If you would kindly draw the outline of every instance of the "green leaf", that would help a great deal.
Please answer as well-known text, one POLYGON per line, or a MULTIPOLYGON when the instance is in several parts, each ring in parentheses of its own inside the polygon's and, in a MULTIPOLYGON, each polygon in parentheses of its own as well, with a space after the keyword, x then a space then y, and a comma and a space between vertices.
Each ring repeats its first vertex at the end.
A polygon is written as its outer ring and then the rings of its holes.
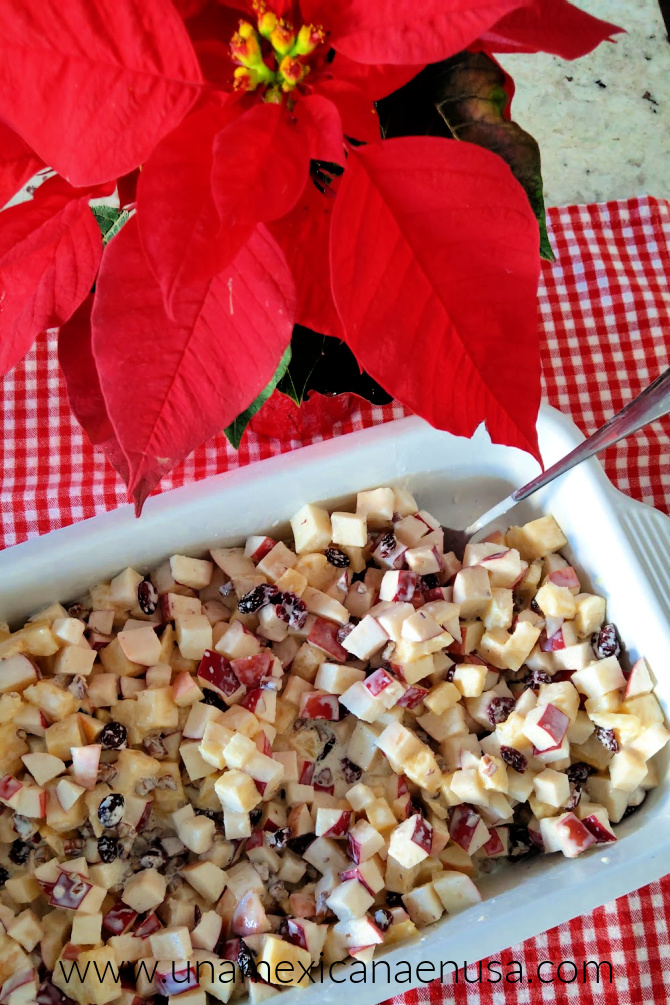
POLYGON ((298 405, 302 403, 309 388, 309 382, 324 350, 325 337, 299 325, 294 325, 291 346, 291 358, 285 373, 278 385, 278 389, 289 397, 298 405))
POLYGON ((103 238, 103 245, 105 245, 118 233, 130 217, 131 213, 126 210, 121 210, 118 208, 106 205, 92 205, 91 209, 101 231, 103 238))
POLYGON ((291 360, 291 346, 289 345, 283 355, 276 371, 269 383, 246 410, 239 415, 229 426, 224 429, 224 433, 235 450, 239 449, 242 437, 247 426, 250 421, 268 399, 284 376, 291 360))

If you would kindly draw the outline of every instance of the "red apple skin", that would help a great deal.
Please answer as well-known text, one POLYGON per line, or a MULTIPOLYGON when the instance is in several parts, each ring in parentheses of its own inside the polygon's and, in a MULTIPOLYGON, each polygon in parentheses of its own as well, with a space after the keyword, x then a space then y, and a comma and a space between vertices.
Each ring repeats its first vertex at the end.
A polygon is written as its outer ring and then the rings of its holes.
POLYGON ((573 814, 568 814, 560 824, 568 833, 569 839, 579 848, 580 852, 585 850, 592 845, 596 843, 596 838, 590 830, 573 814))
POLYGON ((546 731, 552 738, 557 746, 560 746, 567 731, 570 721, 568 716, 560 709, 552 704, 545 705, 545 710, 538 722, 538 726, 546 731))
POLYGON ((551 572, 547 578, 547 580, 560 587, 566 587, 569 589, 580 589, 580 584, 579 579, 574 569, 570 566, 551 572))
POLYGON ((304 760, 299 762, 299 784, 311 785, 314 772, 314 761, 304 760))
POLYGON ((124 934, 130 930, 138 917, 138 913, 120 901, 103 916, 103 928, 113 935, 119 935, 124 934))
POLYGON ((412 834, 412 841, 425 851, 430 855, 431 853, 433 837, 433 829, 431 824, 424 818, 417 814, 415 820, 414 830, 412 834))
POLYGON ((560 628, 554 635, 548 638, 545 632, 542 632, 540 639, 540 649, 544 652, 559 651, 564 649, 565 645, 562 628, 560 628))
POLYGON ((62 954, 61 953, 63 959, 72 960, 78 960, 82 948, 72 943, 67 943, 63 949, 62 954))
POLYGON ((333 826, 328 829, 323 836, 330 837, 339 837, 346 833, 350 826, 352 821, 352 811, 348 810, 342 810, 341 814, 333 826))
POLYGON ((429 693, 429 689, 416 685, 409 685, 402 697, 395 703, 399 706, 413 709, 422 702, 429 693))
POLYGON ((360 864, 361 847, 360 843, 353 835, 349 834, 347 838, 347 854, 351 861, 357 864, 360 864))
POLYGON ((198 667, 197 676, 208 684, 225 698, 229 698, 239 690, 241 685, 233 670, 230 662, 220 654, 212 650, 206 650, 198 667))
POLYGON ((133 933, 137 937, 145 939, 163 928, 162 923, 154 911, 146 917, 133 933))
POLYGON ((596 840, 596 844, 615 842, 617 839, 614 833, 605 827, 599 819, 594 814, 584 818, 581 822, 596 840))
POLYGON ((494 828, 490 833, 491 835, 489 839, 483 847, 483 850, 487 856, 493 856, 501 854, 503 852, 504 848, 502 841, 496 830, 494 828))
POLYGON ((156 976, 156 983, 162 993, 166 996, 178 995, 188 990, 199 987, 199 983, 197 979, 196 967, 189 964, 186 968, 176 971, 172 965, 167 972, 161 973, 157 971, 156 976))
POLYGON ((344 663, 349 657, 349 653, 342 647, 337 638, 337 633, 341 626, 337 623, 325 618, 317 617, 308 636, 307 641, 311 644, 321 649, 340 663, 344 663))
POLYGON ((342 881, 345 881, 353 879, 359 882, 371 896, 375 896, 375 893, 366 881, 358 868, 350 868, 339 874, 342 881))
POLYGON ((12 776, 6 773, 0 780, 0 800, 8 801, 23 787, 22 783, 12 776))
POLYGON ((340 715, 339 703, 337 695, 327 695, 311 694, 307 693, 301 709, 301 717, 307 719, 334 721, 339 721, 340 715))
POLYGON ((264 842, 262 830, 255 830, 247 840, 246 839, 245 850, 248 851, 263 846, 264 842))
POLYGON ((61 873, 52 890, 49 902, 50 906, 76 910, 93 887, 84 877, 74 873, 61 872, 61 873))
POLYGON ((468 851, 476 828, 481 818, 477 812, 467 804, 455 807, 450 826, 450 836, 456 843, 466 851, 468 851))
POLYGON ((258 688, 264 679, 271 675, 272 657, 267 652, 251 656, 235 659, 229 662, 235 676, 239 682, 248 688, 258 688))
POLYGON ((240 703, 241 706, 254 713, 259 703, 261 702, 264 696, 263 690, 259 688, 255 688, 255 689, 248 691, 240 703))
POLYGON ((255 551, 249 556, 253 562, 257 564, 261 562, 266 555, 276 546, 276 541, 269 537, 264 537, 261 544, 259 544, 255 551))
POLYGON ((393 678, 381 667, 364 680, 364 685, 369 691, 371 695, 376 696, 390 686, 393 682, 393 678))
POLYGON ((300 922, 294 918, 290 918, 287 923, 287 931, 286 936, 288 941, 295 945, 296 945, 305 950, 308 948, 304 926, 300 924, 300 922))

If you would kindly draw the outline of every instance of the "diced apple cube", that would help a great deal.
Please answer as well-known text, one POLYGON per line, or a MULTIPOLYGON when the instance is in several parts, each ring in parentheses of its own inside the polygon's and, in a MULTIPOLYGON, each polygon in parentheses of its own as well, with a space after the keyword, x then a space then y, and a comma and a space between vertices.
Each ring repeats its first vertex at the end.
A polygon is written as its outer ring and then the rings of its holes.
POLYGON ((149 667, 159 663, 161 656, 161 643, 152 626, 147 626, 142 628, 120 631, 117 637, 124 655, 133 662, 149 667))
POLYGON ((626 682, 619 663, 615 655, 599 661, 592 663, 584 669, 573 674, 571 679, 572 684, 589 698, 599 698, 608 693, 624 687, 626 682))
POLYGON ((178 617, 175 622, 177 641, 181 655, 186 659, 201 660, 205 651, 213 649, 213 642, 212 627, 207 617, 202 614, 194 614, 178 617))
POLYGON ((527 621, 519 621, 514 630, 502 649, 502 660, 506 668, 515 671, 519 670, 528 657, 540 635, 540 629, 527 621))
POLYGON ((228 882, 228 876, 226 872, 211 862, 202 861, 189 864, 182 869, 182 874, 189 884, 207 903, 213 903, 219 900, 228 882))
POLYGON ((624 749, 615 754, 609 764, 609 773, 612 784, 615 789, 625 792, 633 792, 642 782, 647 772, 646 761, 640 754, 633 750, 624 749))
POLYGON ((153 910, 162 904, 167 890, 167 879, 154 868, 141 870, 130 877, 125 883, 121 898, 125 903, 139 914, 153 910))
POLYGON ((295 567, 298 561, 297 555, 288 548, 281 540, 272 549, 258 564, 256 568, 258 572, 264 575, 272 582, 279 580, 286 570, 295 567))
POLYGON ((259 972, 268 976, 270 982, 280 986, 296 986, 300 988, 305 987, 304 982, 299 984, 299 979, 312 965, 311 954, 307 950, 283 940, 274 935, 269 934, 264 936, 261 950, 256 963, 260 968, 259 972))
POLYGON ((328 906, 336 915, 340 921, 347 921, 363 917, 374 902, 374 897, 365 887, 362 883, 355 879, 349 879, 337 886, 326 902, 328 906))
POLYGON ((552 553, 562 550, 567 544, 567 539, 553 516, 548 515, 525 524, 521 527, 514 527, 508 530, 506 536, 507 545, 517 549, 523 558, 529 561, 539 558, 543 558, 552 553))
POLYGON ((33 777, 38 785, 42 786, 64 772, 66 769, 65 763, 59 758, 44 752, 38 752, 23 755, 22 760, 26 768, 33 777))
POLYGON ((482 901, 481 894, 470 877, 459 871, 446 870, 432 882, 432 886, 446 911, 450 914, 455 914, 482 901))
POLYGON ((577 633, 580 638, 585 638, 589 637, 602 626, 605 617, 606 605, 605 598, 587 593, 580 593, 575 598, 576 612, 574 618, 574 622, 577 633))
POLYGON ((449 829, 451 839, 471 856, 486 844, 490 837, 489 831, 479 814, 469 806, 455 806, 449 829))
POLYGON ((364 515, 353 514, 345 512, 333 512, 331 516, 332 532, 332 540, 335 545, 345 546, 364 547, 367 543, 367 523, 364 515))
POLYGON ((109 588, 109 599, 114 606, 122 610, 129 610, 137 606, 138 600, 138 588, 144 577, 132 568, 127 568, 112 579, 109 588))
POLYGON ((325 509, 311 504, 306 504, 292 518, 291 523, 295 544, 295 549, 298 555, 313 552, 323 551, 330 544, 332 532, 329 514, 325 509))
POLYGON ((86 624, 78 618, 67 617, 55 619, 51 627, 52 634, 60 642, 67 644, 75 645, 79 643, 83 637, 86 628, 86 624))
POLYGON ((261 797, 253 781, 248 774, 236 769, 231 769, 223 773, 217 780, 215 784, 215 790, 224 808, 237 812, 249 813, 261 801, 261 797))
POLYGON ((388 636, 377 620, 367 614, 342 642, 343 648, 359 659, 366 660, 384 647, 388 641, 388 636))
POLYGON ((522 728, 524 734, 534 745, 538 751, 546 751, 553 747, 560 745, 564 738, 570 721, 568 716, 559 708, 551 704, 537 706, 526 715, 522 728))
POLYGON ((171 574, 176 582, 195 590, 201 590, 208 586, 211 581, 213 572, 213 562, 206 560, 201 560, 182 555, 173 555, 169 560, 171 574))
POLYGON ((461 569, 457 574, 454 581, 454 590, 453 595, 454 603, 460 605, 460 616, 465 619, 478 617, 484 614, 492 598, 491 586, 487 571, 478 566, 461 569))
POLYGON ((54 660, 54 673, 87 676, 91 673, 96 657, 96 651, 92 649, 82 648, 78 645, 71 645, 67 644, 59 651, 54 660))
POLYGON ((555 807, 565 806, 570 797, 570 787, 567 775, 550 768, 546 768, 534 777, 533 784, 536 795, 541 801, 555 807))
POLYGON ((596 843, 596 839, 581 821, 571 812, 567 812, 558 817, 547 817, 540 820, 540 830, 546 851, 561 850, 566 857, 574 858, 596 843))
POLYGON ((634 741, 630 745, 630 750, 641 755, 646 760, 650 759, 667 744, 670 739, 670 733, 666 727, 661 723, 654 723, 641 731, 634 741))
POLYGON ((625 698, 627 701, 634 698, 648 694, 653 691, 654 684, 649 667, 646 660, 642 657, 636 661, 632 668, 626 684, 625 693, 625 698))
POLYGON ((453 683, 459 693, 465 697, 477 697, 482 693, 487 675, 487 667, 482 665, 462 663, 457 666, 453 677, 453 683))
POLYGON ((444 912, 444 906, 441 899, 434 888, 433 883, 430 882, 416 887, 408 893, 403 896, 403 902, 413 923, 422 927, 436 922, 444 912))
POLYGON ((429 822, 419 814, 415 814, 396 826, 391 833, 388 850, 390 855, 405 868, 411 868, 426 859, 431 853, 433 834, 433 829, 429 822))

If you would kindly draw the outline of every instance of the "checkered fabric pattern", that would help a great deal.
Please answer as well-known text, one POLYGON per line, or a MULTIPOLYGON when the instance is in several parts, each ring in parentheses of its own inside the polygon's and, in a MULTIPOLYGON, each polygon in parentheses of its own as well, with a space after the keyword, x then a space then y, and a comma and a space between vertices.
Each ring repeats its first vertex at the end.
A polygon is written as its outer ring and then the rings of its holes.
MULTIPOLYGON (((624 202, 552 209, 548 225, 558 261, 544 269, 540 295, 545 396, 549 402, 572 417, 586 434, 593 431, 668 366, 670 347, 670 204, 647 197, 624 202)), ((463 974, 392 1000, 410 1005, 422 1002, 491 1005, 579 1002, 583 1005, 662 1003, 670 1001, 670 877, 501 953, 501 959, 519 961, 525 977, 515 983, 466 983, 463 974), (573 983, 541 983, 536 968, 543 961, 574 960, 579 972, 573 983), (584 960, 611 960, 614 983, 596 982, 592 967, 584 980, 582 971, 584 960)), ((57 360, 54 333, 43 336, 22 364, 0 383, 2 426, 0 441, 0 545, 5 547, 120 505, 126 500, 124 488, 100 453, 92 449, 70 414, 57 360)), ((666 419, 610 449, 603 459, 608 474, 621 491, 666 511, 670 510, 670 424, 666 419)), ((208 442, 163 480, 162 491, 298 447, 298 441, 282 442, 247 434, 237 454, 221 434, 208 442)), ((364 404, 329 431, 334 436, 405 415, 399 404, 380 408, 364 404)), ((562 974, 570 981, 573 968, 565 967, 562 974)), ((546 979, 552 970, 546 966, 541 972, 546 979)))

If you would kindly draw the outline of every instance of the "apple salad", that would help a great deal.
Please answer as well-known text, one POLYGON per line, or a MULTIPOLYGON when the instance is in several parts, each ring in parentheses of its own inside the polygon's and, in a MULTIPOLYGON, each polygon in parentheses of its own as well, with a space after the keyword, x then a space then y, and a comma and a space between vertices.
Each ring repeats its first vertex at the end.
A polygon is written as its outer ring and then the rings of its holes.
POLYGON ((405 490, 384 487, 358 493, 355 513, 304 505, 291 521, 292 539, 251 536, 243 547, 213 548, 205 559, 175 554, 148 574, 129 567, 67 607, 54 603, 16 631, 0 629, 0 1003, 140 1004, 145 999, 202 1005, 250 994, 256 1002, 323 961, 362 960, 481 900, 475 880, 502 862, 544 852, 572 857, 617 839, 613 828, 659 780, 652 758, 670 739, 644 658, 628 669, 619 662, 620 640, 601 597, 583 590, 576 571, 561 554, 568 541, 551 515, 468 545, 462 560, 445 551, 441 524, 405 490), (228 963, 234 977, 225 983, 195 965, 228 963))

